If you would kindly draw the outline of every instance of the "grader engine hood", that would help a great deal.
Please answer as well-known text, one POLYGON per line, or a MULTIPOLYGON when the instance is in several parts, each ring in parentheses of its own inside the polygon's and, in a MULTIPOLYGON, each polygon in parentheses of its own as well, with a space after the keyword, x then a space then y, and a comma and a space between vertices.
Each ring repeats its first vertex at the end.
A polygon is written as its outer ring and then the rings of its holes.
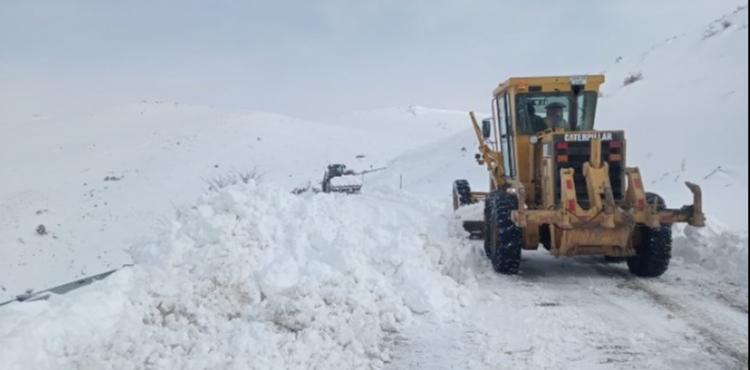
POLYGON ((611 184, 614 198, 617 203, 621 202, 624 196, 625 174, 625 137, 623 131, 603 131, 601 132, 580 132, 555 134, 549 149, 544 152, 552 154, 553 171, 555 182, 555 199, 557 203, 561 200, 562 188, 568 185, 561 182, 560 169, 570 169, 574 170, 573 179, 573 184, 578 202, 584 209, 589 208, 591 204, 584 170, 585 164, 590 161, 592 152, 591 140, 600 140, 601 162, 606 163, 608 167, 609 180, 611 184))
POLYGON ((618 222, 614 216, 617 207, 622 206, 625 195, 625 139, 623 131, 603 131, 601 132, 580 132, 556 134, 553 138, 554 151, 553 166, 555 175, 555 203, 561 204, 567 217, 562 217, 561 225, 565 229, 559 231, 555 247, 555 254, 576 254, 597 253, 603 247, 611 248, 609 254, 620 255, 630 254, 627 247, 631 231, 631 222, 618 222), (602 217, 597 220, 597 216, 603 213, 605 206, 613 217, 602 217))

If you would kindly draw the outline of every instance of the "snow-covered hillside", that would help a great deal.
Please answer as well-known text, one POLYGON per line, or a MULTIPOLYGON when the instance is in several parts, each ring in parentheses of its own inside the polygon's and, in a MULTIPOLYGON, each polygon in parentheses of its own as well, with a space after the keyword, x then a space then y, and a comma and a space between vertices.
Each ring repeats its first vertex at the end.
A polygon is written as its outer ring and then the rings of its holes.
POLYGON ((379 187, 392 188, 401 188, 406 191, 443 200, 449 205, 453 181, 457 179, 465 179, 478 190, 485 189, 489 186, 489 180, 485 166, 478 165, 474 156, 478 151, 478 142, 468 114, 466 114, 463 131, 428 145, 414 149, 388 162, 388 171, 382 173, 374 174, 369 182, 379 187))
POLYGON ((624 128, 629 141, 628 165, 640 167, 651 189, 662 194, 675 206, 689 202, 692 194, 683 185, 684 181, 696 182, 704 188, 706 211, 733 228, 748 230, 748 211, 738 204, 748 204, 748 8, 744 6, 701 29, 675 36, 639 56, 624 59, 607 71, 608 81, 600 107, 599 124, 601 128, 624 128), (626 77, 642 74, 642 80, 623 87, 626 77))
POLYGON ((690 201, 683 179, 704 185, 710 226, 702 229, 675 225, 675 257, 668 273, 659 279, 635 279, 623 265, 607 264, 600 257, 554 258, 544 251, 524 253, 521 271, 517 276, 496 275, 483 253, 482 241, 469 240, 450 204, 451 181, 465 177, 479 190, 487 187, 486 171, 473 160, 477 145, 467 114, 421 108, 413 112, 396 109, 354 114, 325 125, 269 114, 152 103, 105 109, 76 117, 46 118, 0 126, 0 168, 24 182, 0 184, 0 253, 0 281, 9 296, 28 286, 45 287, 132 261, 105 280, 46 301, 15 303, 0 307, 0 362, 2 370, 40 369, 329 369, 333 370, 650 369, 724 370, 748 368, 748 233, 740 222, 738 197, 747 180, 747 140, 729 132, 747 133, 747 100, 722 100, 714 94, 723 83, 747 97, 747 83, 726 76, 747 76, 747 9, 732 13, 711 38, 687 34, 651 51, 641 63, 625 59, 612 71, 600 113, 602 127, 628 130, 630 164, 639 166, 675 207, 690 201), (290 193, 295 186, 318 179, 329 162, 344 162, 355 170, 387 164, 387 169, 367 177, 361 195, 290 193), (256 167, 264 178, 208 191, 204 180, 256 167), (618 80, 637 67, 645 79, 625 88, 617 88, 618 80), (717 140, 695 126, 709 121, 729 138, 717 140), (691 100, 689 114, 675 101, 658 99, 665 94, 691 100), (706 179, 693 176, 720 165, 737 176, 718 171, 706 179), (716 193, 717 178, 732 184, 716 193), (46 235, 35 233, 38 223, 46 225, 46 235), (722 72, 709 75, 711 62, 722 72))

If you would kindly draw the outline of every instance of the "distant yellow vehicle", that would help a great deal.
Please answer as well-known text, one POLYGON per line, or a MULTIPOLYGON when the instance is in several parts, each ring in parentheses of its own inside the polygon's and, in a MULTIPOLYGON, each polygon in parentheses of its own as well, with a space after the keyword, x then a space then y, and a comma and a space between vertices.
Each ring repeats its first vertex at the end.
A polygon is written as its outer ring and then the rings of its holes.
POLYGON ((602 75, 512 78, 501 84, 493 91, 492 116, 479 124, 473 111, 470 115, 479 143, 478 163, 486 166, 489 173, 489 192, 473 192, 467 180, 456 180, 453 185, 454 208, 484 201, 484 219, 463 222, 467 231, 484 239, 485 251, 495 270, 502 274, 517 274, 520 266, 522 250, 537 250, 540 243, 555 256, 602 255, 611 260, 626 260, 631 272, 640 277, 659 277, 668 270, 672 249, 671 224, 680 222, 699 227, 705 226, 700 186, 690 183, 686 184, 694 196, 693 204, 679 209, 668 209, 663 198, 646 190, 638 167, 626 167, 627 146, 624 131, 598 131, 594 129, 599 90, 605 79, 602 75))

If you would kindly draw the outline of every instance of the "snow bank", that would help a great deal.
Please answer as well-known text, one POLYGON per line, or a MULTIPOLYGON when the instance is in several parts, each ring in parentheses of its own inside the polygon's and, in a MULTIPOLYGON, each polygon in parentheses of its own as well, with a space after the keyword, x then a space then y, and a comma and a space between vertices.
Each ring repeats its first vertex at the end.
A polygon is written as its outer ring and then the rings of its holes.
POLYGON ((45 302, 13 304, 0 312, 0 360, 4 370, 27 369, 174 369, 376 369, 389 359, 385 336, 398 332, 416 314, 449 315, 471 296, 449 275, 460 252, 447 239, 446 224, 425 205, 426 214, 398 201, 376 198, 318 194, 295 197, 270 185, 249 182, 203 198, 197 206, 180 209, 178 218, 169 230, 154 240, 140 243, 131 249, 136 266, 121 270, 100 283, 45 302))
POLYGON ((699 266, 716 273, 727 281, 737 284, 748 286, 748 234, 733 232, 728 227, 721 225, 717 220, 711 220, 707 228, 695 228, 685 225, 676 225, 674 229, 674 255, 678 262, 699 266))

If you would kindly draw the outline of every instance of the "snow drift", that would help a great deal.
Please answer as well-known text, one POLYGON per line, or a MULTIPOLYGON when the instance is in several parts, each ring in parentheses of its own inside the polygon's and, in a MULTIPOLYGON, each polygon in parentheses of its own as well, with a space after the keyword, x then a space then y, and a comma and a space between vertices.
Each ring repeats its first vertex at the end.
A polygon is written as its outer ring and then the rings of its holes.
POLYGON ((715 220, 710 220, 707 228, 695 228, 684 225, 676 225, 674 232, 674 256, 677 261, 690 265, 697 265, 714 273, 724 281, 743 286, 748 286, 748 232, 736 232, 715 220))
POLYGON ((447 229, 439 226, 440 219, 393 201, 387 206, 378 198, 320 194, 296 197, 271 185, 251 183, 234 186, 205 197, 194 207, 181 208, 171 228, 154 240, 138 243, 131 251, 136 266, 119 271, 100 283, 47 302, 13 304, 0 312, 0 360, 4 370, 27 369, 122 369, 133 368, 156 369, 176 368, 209 369, 376 369, 389 359, 386 336, 399 331, 416 314, 438 316, 452 312, 471 296, 449 273, 452 264, 459 260, 452 244, 440 242, 440 235, 447 237, 447 229))

